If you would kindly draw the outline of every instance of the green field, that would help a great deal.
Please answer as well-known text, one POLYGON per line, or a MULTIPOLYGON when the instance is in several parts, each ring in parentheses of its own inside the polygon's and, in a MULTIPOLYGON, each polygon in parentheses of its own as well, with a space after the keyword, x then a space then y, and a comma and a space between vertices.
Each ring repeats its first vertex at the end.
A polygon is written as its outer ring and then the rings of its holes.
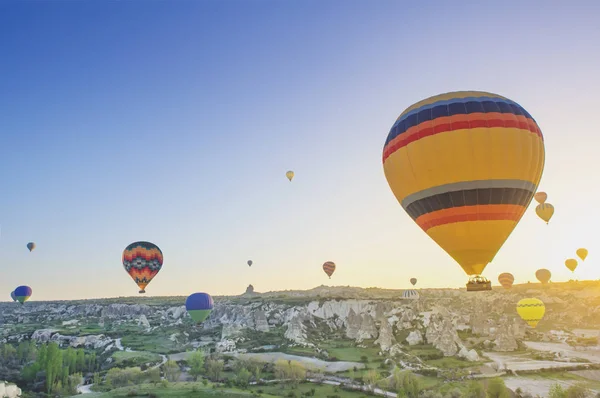
POLYGON ((115 351, 112 356, 115 364, 119 367, 124 367, 139 366, 143 364, 154 363, 159 362, 161 359, 160 355, 151 352, 139 351, 134 352, 120 351, 115 351))
POLYGON ((275 384, 271 385, 252 386, 247 390, 243 390, 236 388, 212 388, 210 385, 206 387, 200 382, 195 383, 190 382, 186 383, 171 383, 167 388, 150 384, 145 384, 136 386, 120 388, 104 393, 93 393, 85 396, 92 398, 108 398, 147 397, 150 392, 157 398, 177 398, 181 397, 208 398, 241 398, 257 396, 264 398, 287 397, 293 391, 298 398, 312 389, 316 391, 314 397, 324 397, 335 395, 341 398, 360 398, 365 397, 365 393, 357 391, 346 391, 338 387, 326 385, 320 385, 312 383, 301 383, 298 387, 293 389, 286 385, 275 384))

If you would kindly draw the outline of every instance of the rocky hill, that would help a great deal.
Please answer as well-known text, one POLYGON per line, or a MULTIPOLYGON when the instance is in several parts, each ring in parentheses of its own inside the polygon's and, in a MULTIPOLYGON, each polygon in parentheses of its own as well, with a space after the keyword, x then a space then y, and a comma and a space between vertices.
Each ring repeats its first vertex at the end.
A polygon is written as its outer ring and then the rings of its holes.
POLYGON ((200 326, 193 325, 183 305, 184 297, 117 298, 113 299, 63 302, 28 302, 24 305, 13 303, 0 303, 0 342, 16 342, 28 339, 40 342, 55 341, 62 346, 81 347, 107 353, 124 347, 163 354, 180 352, 199 347, 223 353, 293 349, 325 359, 334 359, 332 342, 343 342, 377 351, 379 356, 392 357, 409 353, 412 347, 430 346, 446 357, 455 357, 470 361, 479 361, 481 350, 507 352, 518 350, 520 339, 550 341, 560 335, 560 339, 575 341, 575 329, 600 329, 600 283, 591 281, 543 285, 529 284, 515 286, 510 290, 498 289, 488 292, 470 292, 454 289, 421 289, 417 300, 403 300, 399 290, 370 289, 320 286, 312 290, 258 293, 249 288, 243 295, 232 297, 215 297, 215 308, 209 318, 200 326), (546 316, 535 331, 530 328, 518 317, 515 308, 516 302, 523 297, 539 297, 546 305, 546 316))

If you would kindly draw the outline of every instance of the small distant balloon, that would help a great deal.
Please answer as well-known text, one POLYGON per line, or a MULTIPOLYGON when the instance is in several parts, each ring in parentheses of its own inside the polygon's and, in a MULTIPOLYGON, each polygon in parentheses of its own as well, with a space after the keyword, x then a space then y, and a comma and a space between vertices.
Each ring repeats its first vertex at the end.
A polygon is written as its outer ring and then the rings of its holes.
POLYGON ((411 277, 410 282, 414 287, 416 285, 417 281, 417 279, 416 278, 412 278, 411 277))
POLYGON ((506 289, 510 289, 512 286, 514 282, 514 276, 510 273, 502 273, 498 276, 498 280, 502 287, 506 289))
POLYGON ((536 271, 536 278, 543 284, 544 284, 548 283, 551 277, 551 273, 549 270, 545 269, 540 269, 536 271))
POLYGON ((291 182, 294 176, 295 175, 293 171, 292 172, 291 170, 286 172, 286 176, 290 182, 291 182))
POLYGON ((253 262, 252 260, 248 260, 247 262, 248 266, 252 266, 253 262))
POLYGON ((554 207, 552 204, 548 203, 541 203, 543 204, 539 204, 536 208, 536 213, 538 216, 540 218, 548 224, 554 213, 554 207))
POLYGON ((194 293, 187 298, 185 303, 186 309, 194 322, 199 323, 203 322, 210 314, 213 310, 214 304, 212 297, 206 293, 194 293))
POLYGON ((27 245, 27 247, 31 253, 36 247, 36 244, 33 242, 29 242, 27 245))
POLYGON ((15 294, 15 293, 13 290, 10 295, 12 300, 15 301, 17 301, 15 294))
POLYGON ((578 265, 578 264, 577 260, 573 259, 568 259, 565 261, 565 265, 570 271, 574 272, 578 265))
POLYGON ((163 262, 163 253, 155 244, 143 241, 139 241, 128 245, 123 252, 122 259, 125 270, 140 288, 139 293, 145 293, 145 288, 162 268, 163 262))
POLYGON ((524 298, 518 302, 517 307, 517 312, 522 319, 530 326, 534 329, 543 317, 545 313, 545 307, 544 303, 540 300, 536 298, 524 298))
POLYGON ((547 199, 547 194, 544 192, 537 192, 534 196, 534 199, 540 204, 544 204, 547 199))
POLYGON ((331 278, 331 277, 334 272, 336 268, 336 267, 335 263, 331 261, 328 261, 323 264, 323 269, 326 274, 331 278))
POLYGON ((32 294, 32 289, 28 286, 20 286, 15 289, 14 293, 16 300, 22 304, 30 298, 32 294))
POLYGON ((584 248, 579 248, 576 252, 577 256, 584 262, 588 255, 588 250, 584 248))

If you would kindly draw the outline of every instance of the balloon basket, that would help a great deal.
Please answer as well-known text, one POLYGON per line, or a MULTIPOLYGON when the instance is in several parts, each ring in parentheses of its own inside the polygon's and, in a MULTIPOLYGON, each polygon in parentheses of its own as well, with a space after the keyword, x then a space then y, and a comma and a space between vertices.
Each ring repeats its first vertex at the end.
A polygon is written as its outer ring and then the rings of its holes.
POLYGON ((140 290, 139 293, 142 294, 146 293, 145 290, 140 290))
POLYGON ((477 276, 470 278, 466 285, 467 291, 490 291, 492 290, 491 286, 491 282, 485 278, 480 276, 477 276))

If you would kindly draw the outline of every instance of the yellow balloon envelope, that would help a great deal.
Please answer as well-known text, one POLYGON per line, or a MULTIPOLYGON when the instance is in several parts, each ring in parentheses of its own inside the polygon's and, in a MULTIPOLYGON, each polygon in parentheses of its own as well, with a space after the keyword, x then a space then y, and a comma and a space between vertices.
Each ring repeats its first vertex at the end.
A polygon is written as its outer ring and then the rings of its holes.
POLYGON ((539 204, 536 208, 536 214, 543 220, 547 223, 549 222, 552 217, 554 213, 554 206, 549 203, 541 203, 543 204, 539 204))
POLYGON ((510 273, 503 273, 498 276, 498 280, 501 285, 506 289, 510 289, 512 286, 514 282, 514 276, 510 273))
POLYGON ((579 248, 576 252, 576 253, 580 259, 581 258, 584 262, 587 257, 588 255, 588 250, 584 248, 579 248))
POLYGON ((573 272, 574 272, 578 264, 577 260, 573 259, 567 259, 565 262, 566 267, 573 272))
POLYGON ((291 182, 294 176, 294 172, 292 171, 287 171, 286 174, 286 176, 290 182, 291 182))
POLYGON ((543 204, 547 199, 547 194, 544 192, 537 192, 534 196, 534 198, 538 203, 543 204))
POLYGON ((544 303, 540 300, 536 298, 526 298, 519 301, 517 305, 517 311, 519 315, 527 324, 533 328, 535 328, 539 322, 543 317, 545 313, 545 307, 544 303))
POLYGON ((543 171, 545 154, 543 137, 540 128, 528 112, 516 103, 504 97, 486 92, 469 91, 447 93, 426 99, 411 106, 400 115, 389 132, 383 151, 383 168, 388 183, 398 201, 413 220, 470 275, 479 275, 493 259, 520 220, 536 191, 543 171))
POLYGON ((543 284, 547 284, 550 281, 551 277, 551 273, 549 270, 545 269, 538 269, 535 274, 536 278, 543 284))

